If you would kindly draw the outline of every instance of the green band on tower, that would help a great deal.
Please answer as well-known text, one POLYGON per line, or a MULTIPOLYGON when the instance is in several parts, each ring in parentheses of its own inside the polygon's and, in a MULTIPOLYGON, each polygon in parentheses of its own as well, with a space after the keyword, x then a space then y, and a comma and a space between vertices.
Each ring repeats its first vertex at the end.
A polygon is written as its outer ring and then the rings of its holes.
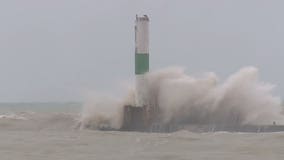
POLYGON ((147 53, 136 53, 135 56, 135 74, 143 74, 149 71, 149 54, 147 53))

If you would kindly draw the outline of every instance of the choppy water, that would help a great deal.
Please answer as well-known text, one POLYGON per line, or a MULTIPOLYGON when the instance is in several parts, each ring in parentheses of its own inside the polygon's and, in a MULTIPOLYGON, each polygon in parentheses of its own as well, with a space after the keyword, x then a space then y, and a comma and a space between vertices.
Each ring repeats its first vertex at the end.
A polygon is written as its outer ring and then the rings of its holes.
POLYGON ((155 159, 166 160, 179 159, 183 160, 190 159, 211 159, 215 160, 224 159, 249 159, 251 160, 284 159, 284 133, 230 133, 226 132, 204 133, 194 133, 183 131, 168 134, 158 133, 117 132, 106 132, 90 130, 79 130, 75 129, 80 114, 81 104, 75 103, 45 103, 19 104, 0 104, 0 160, 7 160, 83 160, 105 159, 110 160, 155 159))

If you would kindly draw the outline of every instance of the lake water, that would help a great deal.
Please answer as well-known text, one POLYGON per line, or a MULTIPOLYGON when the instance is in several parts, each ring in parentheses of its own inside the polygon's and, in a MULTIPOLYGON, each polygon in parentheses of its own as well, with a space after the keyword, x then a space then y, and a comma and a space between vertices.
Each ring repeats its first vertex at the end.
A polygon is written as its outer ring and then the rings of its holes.
POLYGON ((251 160, 284 159, 284 133, 234 133, 224 132, 194 133, 186 131, 180 131, 172 133, 151 133, 102 131, 88 130, 77 130, 76 126, 80 117, 81 103, 5 103, 1 103, 0 107, 0 152, 1 160, 96 160, 143 160, 147 159, 154 160, 178 160, 199 159, 218 160, 222 159, 251 160))

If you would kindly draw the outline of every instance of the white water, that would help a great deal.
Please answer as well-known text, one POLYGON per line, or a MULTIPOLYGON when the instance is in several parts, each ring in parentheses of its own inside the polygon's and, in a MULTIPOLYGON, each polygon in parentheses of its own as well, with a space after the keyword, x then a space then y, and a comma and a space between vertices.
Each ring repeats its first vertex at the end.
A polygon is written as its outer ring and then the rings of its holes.
MULTIPOLYGON (((284 124, 284 118, 282 111, 281 99, 279 97, 272 95, 274 86, 268 83, 263 82, 259 80, 258 69, 254 67, 246 67, 233 74, 223 81, 220 81, 218 77, 213 73, 206 73, 200 77, 194 77, 186 74, 182 68, 174 67, 148 73, 146 76, 147 82, 147 89, 148 93, 147 102, 150 106, 157 106, 161 109, 162 115, 162 122, 176 121, 181 123, 198 124, 226 124, 230 125, 239 124, 271 124, 275 122, 278 124, 284 124)), ((110 98, 94 97, 92 103, 88 103, 84 108, 81 119, 83 126, 91 128, 95 128, 102 125, 115 128, 119 128, 121 124, 122 112, 123 105, 128 104, 134 105, 135 99, 133 90, 130 90, 128 98, 121 100, 110 98)))

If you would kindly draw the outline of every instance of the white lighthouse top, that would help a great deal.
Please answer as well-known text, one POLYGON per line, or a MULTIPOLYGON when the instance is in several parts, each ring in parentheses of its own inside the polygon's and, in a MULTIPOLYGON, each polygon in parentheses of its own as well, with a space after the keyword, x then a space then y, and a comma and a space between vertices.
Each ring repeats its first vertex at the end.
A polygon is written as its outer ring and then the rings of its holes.
POLYGON ((149 54, 149 19, 147 15, 140 17, 136 15, 135 36, 135 50, 136 54, 149 54))

